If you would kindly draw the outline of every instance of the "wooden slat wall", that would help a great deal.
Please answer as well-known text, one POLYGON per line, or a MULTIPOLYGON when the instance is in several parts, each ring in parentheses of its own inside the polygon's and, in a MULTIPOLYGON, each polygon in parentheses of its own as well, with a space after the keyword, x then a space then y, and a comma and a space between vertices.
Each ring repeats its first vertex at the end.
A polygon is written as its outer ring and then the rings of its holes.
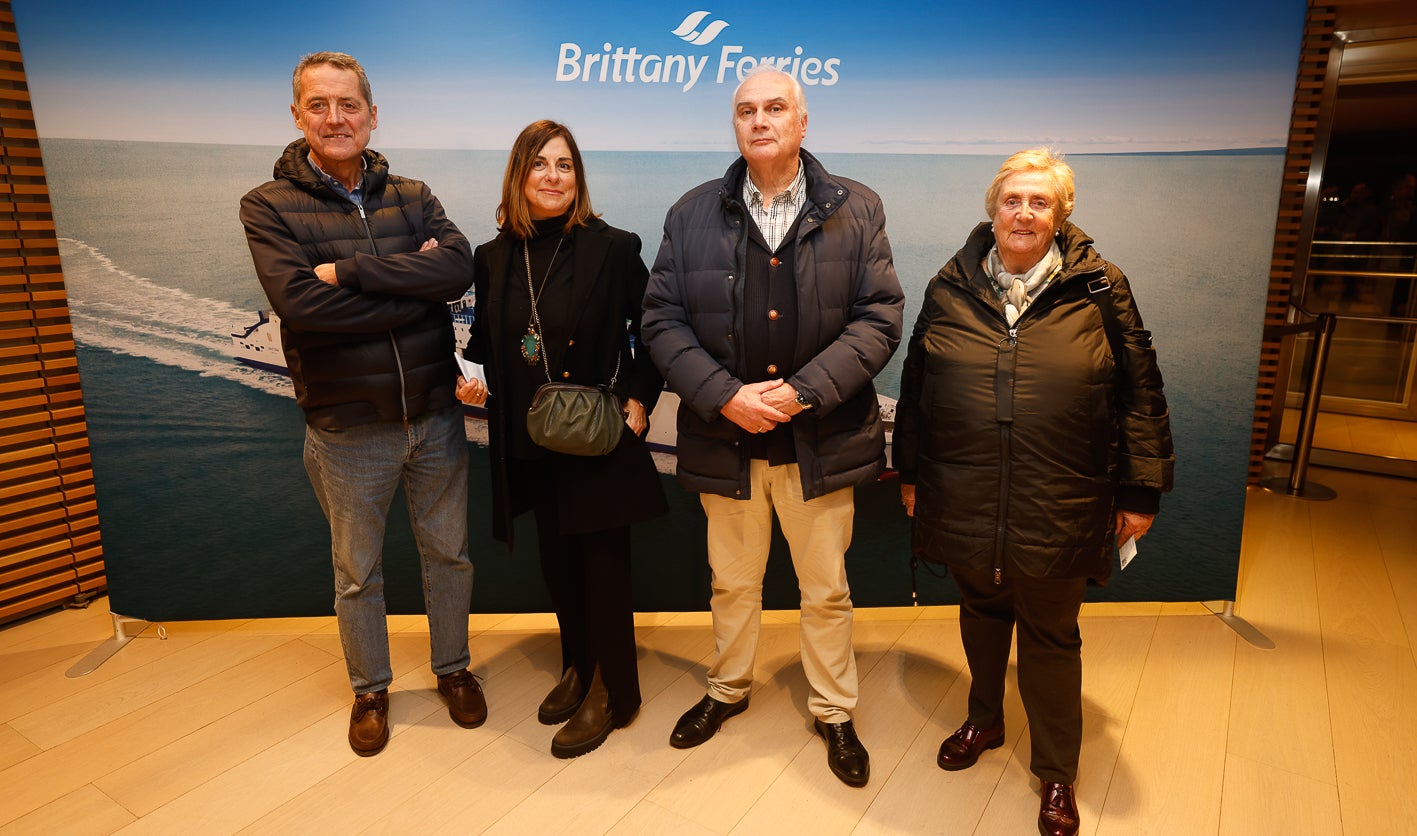
POLYGON ((10 1, 0 0, 0 624, 101 591, 106 582, 84 406, 49 194, 10 1))
MULTIPOLYGON (((1265 311, 1265 328, 1285 324, 1289 307, 1307 182, 1315 150, 1315 138, 1331 46, 1334 40, 1336 13, 1334 7, 1309 4, 1302 44, 1294 97, 1265 311)), ((1248 475, 1250 484, 1259 483, 1271 420, 1275 419, 1274 410, 1283 408, 1287 381, 1280 363, 1283 340, 1267 340, 1262 342, 1248 475)))

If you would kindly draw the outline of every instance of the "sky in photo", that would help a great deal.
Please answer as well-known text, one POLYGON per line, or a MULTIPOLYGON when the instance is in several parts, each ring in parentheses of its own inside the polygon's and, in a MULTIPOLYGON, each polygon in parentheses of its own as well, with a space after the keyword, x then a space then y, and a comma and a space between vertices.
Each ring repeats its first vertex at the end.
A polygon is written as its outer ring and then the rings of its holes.
POLYGON ((373 147, 505 149, 523 125, 544 116, 571 124, 583 146, 598 150, 733 150, 728 104, 739 67, 761 57, 783 58, 804 81, 810 109, 807 146, 832 152, 993 154, 1047 142, 1070 154, 1281 147, 1286 135, 1304 13, 1304 0, 1246 0, 1148 4, 1109 2, 1015 4, 882 0, 778 6, 751 2, 545 2, 533 4, 418 0, 204 3, 151 0, 141 4, 55 0, 14 0, 13 7, 41 136, 281 146, 297 135, 289 113, 289 74, 300 54, 324 49, 349 52, 366 65, 381 122, 373 147))

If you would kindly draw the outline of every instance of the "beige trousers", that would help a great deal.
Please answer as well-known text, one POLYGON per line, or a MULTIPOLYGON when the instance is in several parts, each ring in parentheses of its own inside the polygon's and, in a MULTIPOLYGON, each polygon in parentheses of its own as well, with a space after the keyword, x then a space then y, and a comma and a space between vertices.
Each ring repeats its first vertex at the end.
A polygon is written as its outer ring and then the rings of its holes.
POLYGON ((831 724, 850 720, 860 693, 852 641, 852 606, 843 557, 852 537, 855 489, 847 487, 805 502, 797 463, 770 467, 765 460, 751 461, 751 500, 741 500, 701 493, 701 501, 707 516, 707 550, 712 576, 711 606, 717 656, 708 673, 709 695, 723 702, 736 703, 748 696, 752 683, 761 619, 763 578, 768 558, 774 509, 789 546, 801 594, 800 637, 802 665, 812 692, 807 705, 813 716, 831 724))

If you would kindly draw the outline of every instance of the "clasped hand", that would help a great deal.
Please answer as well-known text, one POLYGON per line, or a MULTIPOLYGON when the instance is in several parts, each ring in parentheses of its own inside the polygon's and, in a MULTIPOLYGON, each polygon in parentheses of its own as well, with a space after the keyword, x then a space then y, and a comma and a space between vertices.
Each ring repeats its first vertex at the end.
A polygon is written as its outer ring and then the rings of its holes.
POLYGON ((746 431, 752 433, 768 432, 779 424, 792 420, 792 416, 802 410, 795 400, 797 394, 795 388, 781 379, 744 384, 720 410, 723 416, 746 431))

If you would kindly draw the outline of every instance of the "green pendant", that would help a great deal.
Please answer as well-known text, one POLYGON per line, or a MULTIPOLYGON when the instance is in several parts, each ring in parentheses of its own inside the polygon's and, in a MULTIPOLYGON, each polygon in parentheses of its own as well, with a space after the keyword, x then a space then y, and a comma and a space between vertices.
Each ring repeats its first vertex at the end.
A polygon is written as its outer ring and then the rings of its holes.
POLYGON ((527 333, 523 335, 520 341, 520 352, 525 361, 529 365, 534 366, 539 362, 541 350, 540 339, 533 329, 529 327, 527 333))

